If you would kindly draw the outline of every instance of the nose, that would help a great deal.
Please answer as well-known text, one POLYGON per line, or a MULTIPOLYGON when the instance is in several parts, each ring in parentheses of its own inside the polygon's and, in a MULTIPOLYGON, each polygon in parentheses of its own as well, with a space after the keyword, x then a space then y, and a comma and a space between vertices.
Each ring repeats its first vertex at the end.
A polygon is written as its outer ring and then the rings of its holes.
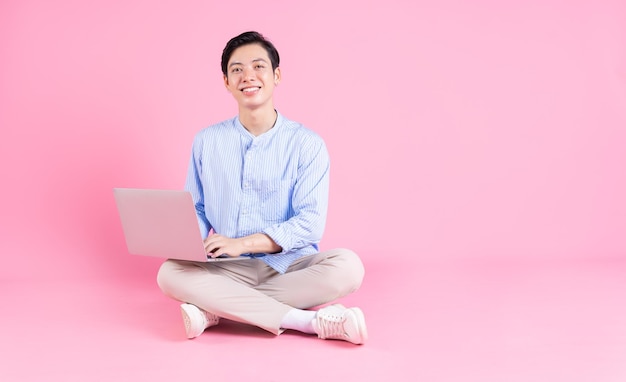
POLYGON ((244 81, 248 81, 254 78, 254 72, 253 68, 249 67, 244 67, 243 70, 243 77, 244 81))

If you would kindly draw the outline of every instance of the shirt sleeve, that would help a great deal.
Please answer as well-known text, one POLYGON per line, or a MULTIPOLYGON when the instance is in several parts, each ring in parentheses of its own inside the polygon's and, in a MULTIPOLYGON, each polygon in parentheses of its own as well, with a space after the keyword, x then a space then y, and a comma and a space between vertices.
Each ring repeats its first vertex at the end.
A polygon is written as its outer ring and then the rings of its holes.
POLYGON ((198 133, 193 142, 192 151, 187 173, 185 185, 185 189, 191 193, 201 233, 203 239, 207 237, 212 227, 205 214, 204 192, 201 180, 202 164, 202 151, 203 143, 202 136, 198 133))
POLYGON ((328 204, 329 178, 330 161, 327 149, 322 139, 317 136, 308 136, 309 139, 302 143, 298 161, 298 174, 293 189, 291 202, 294 213, 292 217, 284 222, 272 225, 262 231, 273 239, 283 250, 276 254, 284 254, 296 249, 302 248, 311 245, 317 246, 322 237, 325 228, 328 204))

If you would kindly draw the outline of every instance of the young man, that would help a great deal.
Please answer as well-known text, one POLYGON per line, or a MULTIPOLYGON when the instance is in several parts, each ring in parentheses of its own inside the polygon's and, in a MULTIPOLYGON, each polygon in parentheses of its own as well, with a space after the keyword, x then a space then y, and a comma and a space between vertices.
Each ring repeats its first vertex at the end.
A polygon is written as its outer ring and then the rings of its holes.
POLYGON ((308 309, 331 302, 358 289, 364 276, 364 268, 358 256, 350 250, 340 249, 319 252, 318 247, 325 225, 328 197, 329 175, 329 160, 326 146, 320 137, 300 124, 289 120, 275 110, 273 102, 273 91, 280 81, 279 55, 272 43, 256 32, 246 32, 230 40, 223 51, 221 64, 225 86, 238 103, 239 116, 201 130, 195 137, 185 187, 192 194, 207 253, 213 256, 252 257, 246 260, 203 263, 168 260, 161 266, 158 275, 158 284, 165 294, 182 302, 181 309, 187 337, 194 338, 223 318, 254 325, 277 335, 288 329, 314 334, 323 339, 336 339, 361 344, 368 338, 363 312, 358 308, 347 308, 338 304, 327 306, 316 311, 308 309))

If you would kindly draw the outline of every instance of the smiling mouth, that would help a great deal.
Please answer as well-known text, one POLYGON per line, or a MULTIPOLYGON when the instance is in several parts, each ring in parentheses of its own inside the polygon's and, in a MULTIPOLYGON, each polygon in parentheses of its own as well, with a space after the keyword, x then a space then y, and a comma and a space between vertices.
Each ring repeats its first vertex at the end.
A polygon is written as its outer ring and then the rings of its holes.
POLYGON ((248 87, 241 90, 244 93, 251 93, 260 90, 260 87, 248 87))

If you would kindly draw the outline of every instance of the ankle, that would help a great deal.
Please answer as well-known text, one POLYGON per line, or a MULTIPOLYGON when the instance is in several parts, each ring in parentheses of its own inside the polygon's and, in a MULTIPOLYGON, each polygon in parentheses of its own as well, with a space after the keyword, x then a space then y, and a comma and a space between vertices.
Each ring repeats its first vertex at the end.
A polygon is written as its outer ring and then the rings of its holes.
POLYGON ((289 311, 283 318, 281 322, 281 329, 287 329, 296 330, 305 333, 312 334, 316 333, 313 326, 313 320, 315 319, 316 313, 315 311, 311 311, 298 309, 294 308, 289 311))

